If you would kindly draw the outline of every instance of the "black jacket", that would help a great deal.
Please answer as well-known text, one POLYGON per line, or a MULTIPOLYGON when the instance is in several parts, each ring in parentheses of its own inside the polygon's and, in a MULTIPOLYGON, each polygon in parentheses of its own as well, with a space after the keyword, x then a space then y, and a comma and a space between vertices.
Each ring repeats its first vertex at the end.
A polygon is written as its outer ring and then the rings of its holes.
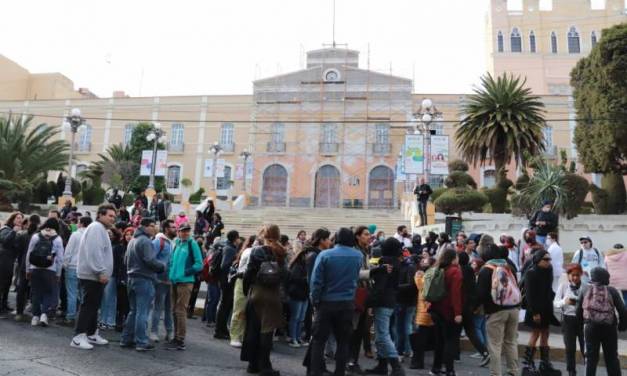
POLYGON ((15 261, 18 255, 18 249, 16 240, 17 236, 17 232, 11 228, 7 226, 3 226, 0 230, 0 257, 1 261, 0 264, 6 264, 12 268, 15 261))
POLYGON ((125 285, 127 277, 126 268, 124 261, 126 250, 126 246, 120 242, 112 244, 113 262, 113 271, 112 276, 116 278, 116 283, 119 285, 125 285))
POLYGON ((295 300, 302 301, 307 300, 309 293, 309 287, 305 259, 301 257, 301 259, 296 261, 290 266, 287 279, 287 293, 290 298, 295 300))
POLYGON ((524 278, 525 296, 527 308, 525 319, 525 324, 534 326, 533 316, 539 314, 541 317, 541 325, 560 325, 554 315, 553 302, 555 294, 552 289, 553 273, 552 268, 543 269, 536 265, 532 265, 525 273, 524 278))
POLYGON ((432 193, 432 191, 431 187, 427 184, 421 184, 420 186, 416 186, 413 193, 417 196, 417 200, 421 202, 427 202, 429 198, 429 197, 432 193), (420 193, 421 191, 425 193, 420 193))
POLYGON ((534 229, 538 235, 542 236, 546 236, 548 233, 556 231, 558 224, 558 217, 555 213, 551 212, 544 212, 541 210, 537 210, 534 214, 529 223, 530 228, 534 229), (536 221, 542 221, 546 222, 546 225, 536 225, 536 221))
POLYGON ((411 258, 407 258, 402 262, 400 263, 399 274, 398 296, 397 298, 398 304, 407 307, 416 307, 417 303, 417 289, 414 278, 417 269, 416 265, 411 258))
POLYGON ((477 284, 474 271, 471 266, 468 265, 460 266, 462 272, 463 280, 462 285, 463 307, 463 314, 473 313, 476 308, 477 308, 479 300, 477 289, 477 284))
POLYGON ((312 274, 315 264, 316 259, 321 250, 317 248, 310 245, 306 244, 304 248, 304 252, 306 252, 305 257, 306 274, 308 283, 310 283, 312 274))
POLYGON ((400 269, 400 263, 396 257, 382 256, 379 261, 379 265, 392 265, 393 269, 391 273, 383 272, 371 273, 371 278, 373 281, 373 287, 368 298, 368 306, 376 308, 380 307, 391 308, 395 308, 397 301, 397 295, 399 291, 400 269))
MULTIPOLYGON (((266 261, 273 261, 278 262, 278 261, 271 249, 265 245, 260 247, 257 247, 252 250, 250 255, 248 265, 243 277, 243 287, 245 295, 248 295, 249 290, 256 282, 256 277, 262 263, 266 261)), ((281 268, 282 278, 283 282, 286 278, 285 263, 279 263, 279 267, 281 268)), ((277 294, 281 293, 277 287, 277 294)))
MULTIPOLYGON (((627 313, 625 305, 622 298, 620 294, 616 288, 609 286, 607 286, 617 312, 618 312, 618 317, 616 317, 616 322, 619 330, 623 331, 627 330, 627 313)), ((585 285, 582 289, 579 295, 580 298, 577 300, 576 311, 577 318, 582 322, 584 322, 583 313, 583 302, 585 295, 590 287, 590 285, 585 285)))

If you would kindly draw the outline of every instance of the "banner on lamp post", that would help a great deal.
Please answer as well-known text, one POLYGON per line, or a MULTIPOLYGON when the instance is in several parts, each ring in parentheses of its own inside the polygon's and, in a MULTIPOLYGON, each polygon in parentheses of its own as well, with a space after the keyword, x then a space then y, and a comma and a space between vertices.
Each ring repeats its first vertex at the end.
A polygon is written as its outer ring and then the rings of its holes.
POLYGON ((425 159, 424 150, 424 135, 410 134, 412 135, 406 135, 402 162, 404 174, 424 174, 424 163, 425 159))
POLYGON ((448 175, 449 151, 449 136, 443 135, 437 135, 431 136, 431 151, 430 155, 431 163, 431 174, 436 175, 448 175))
POLYGON ((212 177, 213 175, 213 160, 211 159, 206 159, 204 162, 203 177, 212 177))
POLYGON ((224 178, 225 172, 225 160, 223 159, 218 159, 216 165, 216 177, 219 178, 224 178))
MULTIPOLYGON (((152 167, 153 151, 151 150, 143 150, 140 165, 140 176, 150 176, 152 167)), ((167 166, 167 150, 158 150, 157 153, 155 173, 155 176, 166 176, 167 166)))

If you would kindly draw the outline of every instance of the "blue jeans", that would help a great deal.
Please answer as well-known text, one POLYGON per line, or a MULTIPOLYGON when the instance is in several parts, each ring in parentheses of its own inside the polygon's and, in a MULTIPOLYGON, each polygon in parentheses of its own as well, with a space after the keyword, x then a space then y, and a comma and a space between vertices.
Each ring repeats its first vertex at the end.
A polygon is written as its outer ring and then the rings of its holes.
POLYGON ((376 340, 375 338, 375 344, 379 358, 387 359, 388 358, 398 358, 398 354, 395 346, 391 338, 390 331, 390 320, 394 312, 393 308, 378 307, 374 309, 374 323, 376 340))
POLYGON ((217 308, 221 293, 218 284, 208 284, 207 297, 205 307, 205 318, 208 323, 215 323, 217 314, 217 308))
POLYGON ((413 331, 413 324, 415 316, 416 307, 414 306, 407 307, 398 305, 396 309, 395 331, 396 331, 395 343, 398 354, 402 354, 409 353, 411 350, 409 336, 413 331))
POLYGON ((76 268, 69 267, 65 269, 65 286, 67 297, 67 302, 66 319, 71 320, 75 320, 77 311, 78 291, 78 280, 76 268))
POLYGON ((300 340, 301 336, 302 323, 304 322, 306 311, 307 313, 308 300, 302 300, 304 301, 290 299, 289 305, 290 309, 289 335, 293 340, 298 341, 300 340))
POLYGON ((111 326, 115 326, 116 322, 117 294, 117 285, 115 277, 111 277, 106 285, 104 289, 101 305, 100 314, 100 323, 105 324, 111 326))
POLYGON ((159 283, 155 283, 155 295, 154 306, 152 314, 152 319, 151 330, 153 334, 158 334, 158 328, 162 311, 164 314, 164 324, 166 329, 166 333, 172 334, 173 328, 173 324, 171 298, 171 287, 169 284, 159 283))
POLYGON ((32 312, 33 316, 39 317, 41 314, 54 315, 58 302, 58 278, 55 271, 53 271, 41 268, 30 269, 31 275, 31 294, 32 312))
POLYGON ((480 315, 474 315, 473 317, 475 329, 477 337, 481 343, 485 346, 487 346, 486 325, 486 316, 484 315, 478 314, 480 315))
POLYGON ((145 347, 150 342, 147 334, 148 320, 151 306, 155 293, 154 285, 153 281, 147 279, 130 277, 127 285, 129 304, 129 313, 127 317, 121 339, 121 343, 128 344, 135 343, 137 347, 145 347))

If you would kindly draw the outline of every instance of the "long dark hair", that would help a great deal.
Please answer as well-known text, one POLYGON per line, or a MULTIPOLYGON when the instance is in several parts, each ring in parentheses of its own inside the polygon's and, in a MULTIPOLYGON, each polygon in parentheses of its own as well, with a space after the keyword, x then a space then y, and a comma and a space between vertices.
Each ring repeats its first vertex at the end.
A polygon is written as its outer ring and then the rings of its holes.
POLYGON ((448 247, 443 250, 442 250, 437 262, 438 269, 439 268, 444 269, 450 266, 457 257, 457 252, 452 248, 448 248, 448 247))
POLYGON ((233 264, 234 265, 239 264, 239 262, 241 258, 242 253, 247 249, 252 247, 257 237, 256 235, 250 235, 242 244, 239 250, 234 259, 233 264))
POLYGON ((34 234, 38 229, 41 223, 41 217, 36 214, 32 214, 28 219, 28 226, 27 230, 28 234, 34 234))
POLYGON ((328 239, 330 238, 331 234, 329 230, 325 228, 320 228, 316 230, 311 234, 311 237, 307 242, 308 245, 318 248, 320 244, 323 240, 328 239))

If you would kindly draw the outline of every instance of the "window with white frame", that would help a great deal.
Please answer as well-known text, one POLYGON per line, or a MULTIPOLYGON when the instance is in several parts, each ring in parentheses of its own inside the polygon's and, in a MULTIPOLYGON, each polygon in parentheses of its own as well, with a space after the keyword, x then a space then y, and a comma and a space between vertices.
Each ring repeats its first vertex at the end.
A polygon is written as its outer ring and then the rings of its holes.
POLYGON ((591 48, 594 48, 596 45, 598 40, 597 39, 597 35, 595 31, 592 31, 591 34, 591 48))
POLYGON ((530 31, 529 38, 529 44, 530 52, 532 53, 536 53, 536 39, 534 31, 530 31))
POLYGON ((166 183, 166 187, 167 189, 176 190, 180 188, 181 167, 179 166, 173 165, 168 167, 167 172, 166 183))
POLYGON ((284 131, 285 133, 284 124, 282 123, 273 123, 271 127, 271 131, 272 143, 276 145, 276 144, 280 144, 284 143, 284 131))
POLYGON ((170 145, 176 148, 177 147, 181 147, 184 143, 184 125, 179 123, 174 123, 176 124, 172 124, 171 130, 170 141, 170 145))
POLYGON ((551 47, 551 51, 553 54, 557 54, 558 52, 557 41, 557 37, 555 32, 551 32, 550 39, 551 47))
POLYGON ((135 129, 136 124, 132 123, 127 123, 129 124, 125 124, 124 131, 124 135, 123 142, 124 146, 129 146, 131 142, 134 129, 135 129))
POLYGON ((223 177, 218 177, 216 182, 218 191, 219 190, 225 190, 230 188, 231 187, 232 173, 232 169, 230 166, 226 165, 224 167, 224 172, 223 177))
POLYGON ((80 129, 78 133, 79 138, 78 136, 77 150, 85 152, 90 151, 91 147, 92 129, 91 125, 85 123, 80 129))
POLYGON ((497 36, 497 51, 502 53, 504 50, 504 46, 503 35, 501 31, 498 31, 497 36))
POLYGON ((337 125, 332 123, 326 123, 322 125, 321 143, 326 144, 332 144, 337 142, 337 125))
POLYGON ((234 134, 234 124, 232 123, 223 123, 221 128, 220 137, 220 144, 223 145, 231 145, 233 144, 234 134))
POLYGON ((522 52, 522 41, 520 33, 518 28, 514 27, 512 31, 510 37, 510 42, 511 52, 513 52, 517 53, 522 52))
POLYGON ((483 186, 487 188, 493 188, 496 184, 496 171, 493 169, 488 169, 483 172, 483 186))
POLYGON ((568 52, 572 54, 580 53, 580 37, 578 32, 574 26, 569 29, 568 36, 568 52))
POLYGON ((544 143, 547 150, 551 148, 553 145, 553 131, 552 127, 547 125, 548 126, 545 126, 543 130, 544 138, 544 143))
POLYGON ((379 145, 388 145, 389 143, 389 124, 376 124, 375 131, 375 143, 379 145))

